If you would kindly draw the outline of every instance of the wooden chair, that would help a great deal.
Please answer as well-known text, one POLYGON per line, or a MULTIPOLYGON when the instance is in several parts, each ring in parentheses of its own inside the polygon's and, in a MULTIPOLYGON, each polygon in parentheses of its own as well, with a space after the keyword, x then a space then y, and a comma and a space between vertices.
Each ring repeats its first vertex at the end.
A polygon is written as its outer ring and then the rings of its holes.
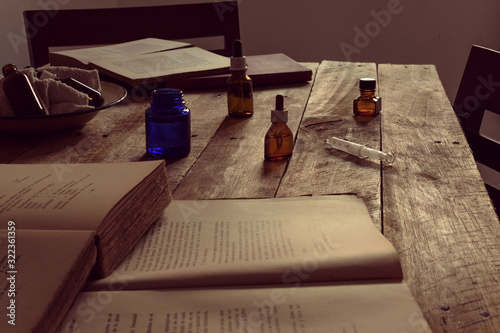
POLYGON ((461 124, 491 198, 499 216, 500 210, 500 84, 500 52, 479 46, 474 45, 471 50, 453 106, 461 124), (498 126, 494 125, 496 121, 498 126))
POLYGON ((238 7, 237 1, 226 1, 195 4, 190 4, 163 6, 94 9, 72 10, 32 10, 24 12, 24 18, 31 64, 35 68, 49 63, 49 47, 98 45, 120 43, 150 37, 175 40, 220 36, 224 36, 223 48, 210 51, 227 56, 231 56, 233 40, 240 38, 238 7))

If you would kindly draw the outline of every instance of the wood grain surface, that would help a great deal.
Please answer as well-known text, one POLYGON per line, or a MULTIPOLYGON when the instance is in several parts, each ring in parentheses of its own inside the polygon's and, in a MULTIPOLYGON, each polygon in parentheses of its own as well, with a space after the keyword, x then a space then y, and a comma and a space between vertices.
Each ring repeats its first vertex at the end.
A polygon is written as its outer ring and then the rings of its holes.
MULTIPOLYGON (((287 161, 271 162, 264 160, 264 137, 271 124, 271 110, 275 108, 275 99, 277 94, 283 94, 285 106, 289 111, 288 118, 288 125, 294 134, 296 133, 302 118, 310 93, 313 81, 305 84, 270 86, 254 89, 254 116, 247 118, 225 118, 221 126, 204 151, 202 155, 173 194, 175 199, 249 198, 255 198, 274 197, 287 166, 287 161)), ((224 103, 220 104, 219 114, 227 115, 227 110, 224 93, 224 103)), ((306 64, 315 72, 317 64, 306 64)))
MULTIPOLYGON (((365 201, 374 222, 396 248, 400 257, 405 279, 434 332, 500 332, 500 224, 493 209, 465 138, 441 84, 435 67, 431 65, 396 65, 323 61, 319 66, 313 62, 305 64, 314 70, 313 80, 307 84, 259 87, 254 90, 254 116, 246 119, 227 118, 225 89, 185 91, 185 100, 192 113, 192 150, 188 157, 166 162, 170 188, 175 199, 245 198, 355 193, 365 201), (296 137, 293 155, 289 161, 269 162, 264 160, 264 136, 270 125, 270 112, 274 107, 276 93, 285 95, 285 106, 289 111, 289 125, 296 137), (382 98, 382 113, 376 117, 355 117, 352 112, 353 99, 359 95, 358 80, 363 77, 378 78, 378 92, 382 98), (362 159, 328 147, 323 141, 332 135, 395 154, 397 160, 391 166, 369 159, 362 159)), ((131 95, 123 102, 102 112, 81 129, 40 135, 0 134, 0 163, 77 163, 138 161, 148 159, 145 149, 144 111, 149 105, 149 97, 131 95)))
POLYGON ((393 167, 383 171, 383 228, 385 236, 393 243, 399 252, 405 279, 417 300, 434 332, 500 332, 500 227, 464 136, 439 80, 435 67, 430 65, 379 65, 380 92, 384 99, 382 126, 382 148, 394 152, 397 159, 393 167))
POLYGON ((323 61, 319 66, 312 92, 299 131, 293 155, 278 192, 278 196, 287 196, 354 193, 363 198, 368 207, 373 220, 379 228, 381 227, 380 206, 381 183, 380 178, 381 167, 379 161, 363 159, 332 148, 325 144, 325 139, 334 136, 362 144, 366 144, 372 148, 380 149, 380 117, 367 117, 353 116, 353 100, 359 96, 359 78, 370 77, 376 78, 376 64, 364 63, 353 63, 329 61, 323 61))

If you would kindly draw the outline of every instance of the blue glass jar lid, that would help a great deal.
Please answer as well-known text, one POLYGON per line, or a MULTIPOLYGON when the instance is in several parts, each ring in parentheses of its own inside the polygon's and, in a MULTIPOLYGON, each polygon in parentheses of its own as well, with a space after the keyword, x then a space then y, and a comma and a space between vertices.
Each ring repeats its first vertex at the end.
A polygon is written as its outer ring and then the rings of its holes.
POLYGON ((163 88, 159 89, 155 89, 152 93, 152 97, 151 106, 154 108, 158 107, 161 108, 180 108, 178 107, 184 108, 183 91, 179 89, 169 88, 163 88))

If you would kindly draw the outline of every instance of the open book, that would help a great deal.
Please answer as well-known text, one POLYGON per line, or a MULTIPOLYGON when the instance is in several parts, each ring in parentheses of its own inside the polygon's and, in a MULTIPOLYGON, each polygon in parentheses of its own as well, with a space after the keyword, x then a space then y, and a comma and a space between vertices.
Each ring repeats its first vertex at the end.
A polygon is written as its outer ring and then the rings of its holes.
POLYGON ((168 80, 194 76, 218 74, 228 72, 230 63, 228 58, 194 46, 188 43, 151 38, 147 38, 125 43, 103 46, 50 52, 49 57, 51 66, 65 66, 89 69, 97 69, 99 73, 120 81, 133 87, 157 83, 168 80))
MULTIPOLYGON (((122 260, 156 219, 160 216, 171 200, 167 184, 167 178, 163 160, 147 162, 68 164, 6 164, 0 166, 0 221, 14 221, 19 230, 88 230, 96 233, 95 242, 97 250, 97 258, 93 274, 102 278, 110 273, 122 260)), ((6 229, 5 223, 0 229, 6 229)))
POLYGON ((75 302, 60 328, 60 332, 143 332, 182 332, 372 332, 375 326, 379 332, 428 332, 428 326, 410 291, 402 281, 402 274, 397 254, 394 248, 375 227, 362 200, 352 195, 315 197, 189 201, 174 201, 114 272, 104 279, 90 281, 75 302))
POLYGON ((0 304, 6 315, 0 324, 0 332, 54 332, 90 275, 102 277, 110 273, 122 260, 156 219, 161 215, 171 199, 167 186, 166 173, 163 160, 149 162, 69 164, 8 164, 0 166, 0 221, 0 245, 4 251, 0 256, 0 304))

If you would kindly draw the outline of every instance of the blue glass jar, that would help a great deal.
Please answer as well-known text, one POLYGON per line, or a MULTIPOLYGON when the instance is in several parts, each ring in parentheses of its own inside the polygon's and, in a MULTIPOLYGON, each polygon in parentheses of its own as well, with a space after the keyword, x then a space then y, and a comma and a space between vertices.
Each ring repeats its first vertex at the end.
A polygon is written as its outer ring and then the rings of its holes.
POLYGON ((171 159, 184 157, 189 154, 191 146, 191 127, 190 110, 185 104, 182 90, 176 89, 157 89, 152 92, 152 99, 151 106, 145 111, 146 146, 148 155, 157 158, 171 159))

